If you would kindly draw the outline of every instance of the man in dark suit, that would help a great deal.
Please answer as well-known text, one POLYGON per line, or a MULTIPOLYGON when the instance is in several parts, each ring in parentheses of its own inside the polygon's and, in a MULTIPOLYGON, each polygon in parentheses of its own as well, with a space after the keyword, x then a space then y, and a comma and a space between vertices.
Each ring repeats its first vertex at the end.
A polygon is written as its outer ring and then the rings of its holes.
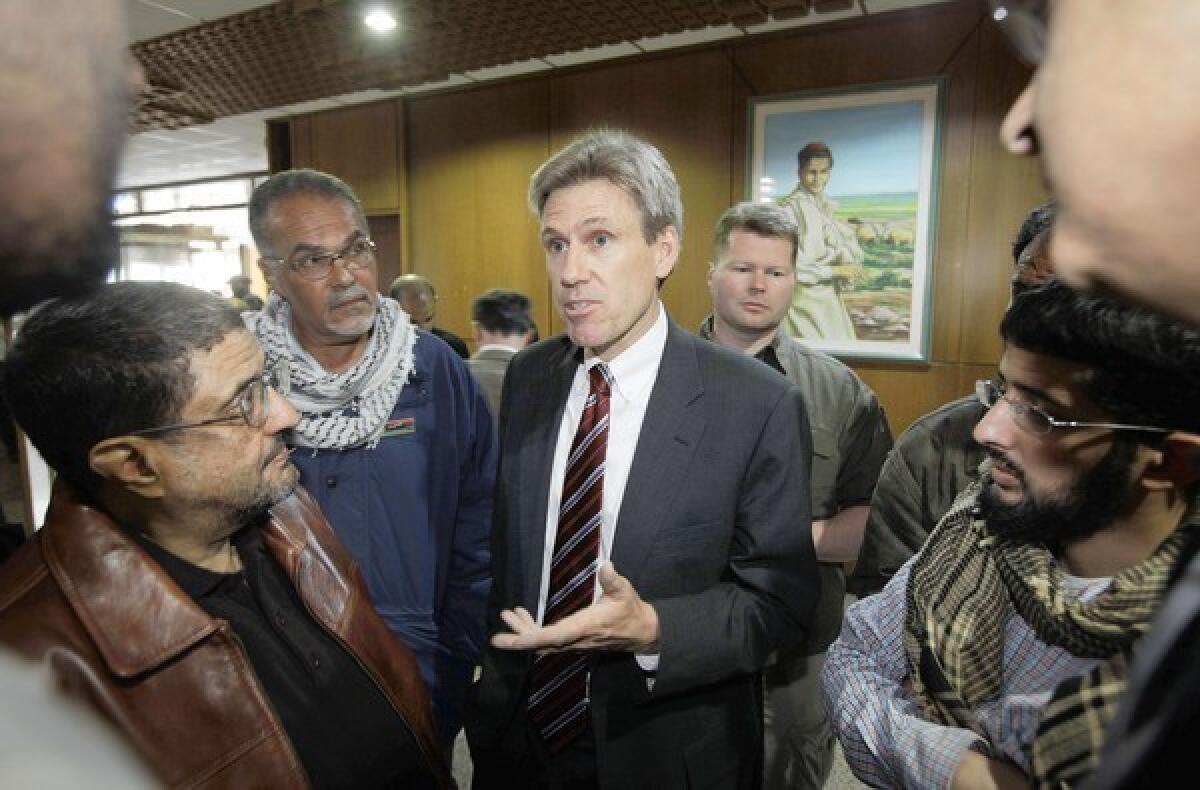
POLYGON ((469 358, 470 354, 466 344, 459 336, 447 330, 434 326, 434 322, 438 298, 432 283, 427 277, 417 274, 406 274, 395 278, 390 289, 390 296, 397 301, 417 326, 441 339, 451 347, 459 357, 465 360, 469 358))
POLYGON ((754 787, 761 782, 762 731, 760 670, 770 653, 803 637, 819 588, 809 523, 810 431, 800 391, 756 361, 693 337, 668 320, 657 290, 676 264, 681 244, 682 210, 676 178, 657 149, 622 132, 597 132, 573 143, 546 162, 533 177, 529 202, 538 215, 554 300, 568 331, 517 354, 507 375, 500 423, 503 449, 493 538, 494 586, 489 614, 492 637, 467 723, 478 787, 754 787))

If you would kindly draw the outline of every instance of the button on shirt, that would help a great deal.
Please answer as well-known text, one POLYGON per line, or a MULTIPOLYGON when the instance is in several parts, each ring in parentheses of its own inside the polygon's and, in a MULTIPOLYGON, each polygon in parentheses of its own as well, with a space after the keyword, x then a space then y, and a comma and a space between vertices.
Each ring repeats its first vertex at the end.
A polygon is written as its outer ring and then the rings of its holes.
MULTIPOLYGON (((668 333, 668 321, 662 305, 658 303, 656 320, 650 330, 606 365, 611 377, 610 418, 602 497, 600 559, 607 562, 611 554, 617 519, 652 389, 657 377, 668 333)), ((602 360, 589 355, 575 373, 560 426, 551 473, 537 618, 540 623, 544 614, 567 457, 588 396, 590 368, 602 360)), ((657 668, 657 656, 640 656, 636 658, 643 670, 652 671, 657 668)), ((597 580, 594 600, 599 597, 600 588, 597 580)))
POLYGON ((263 545, 261 531, 251 526, 233 538, 244 570, 232 574, 217 573, 191 564, 143 538, 139 541, 155 561, 208 614, 228 622, 315 788, 436 787, 410 730, 373 679, 362 668, 355 657, 310 616, 283 569, 263 545))

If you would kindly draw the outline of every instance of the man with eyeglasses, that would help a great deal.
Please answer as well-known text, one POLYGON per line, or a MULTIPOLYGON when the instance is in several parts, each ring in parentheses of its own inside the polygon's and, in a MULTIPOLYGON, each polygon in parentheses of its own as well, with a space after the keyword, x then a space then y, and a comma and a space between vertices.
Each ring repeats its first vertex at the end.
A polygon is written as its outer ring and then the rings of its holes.
POLYGON ((449 747, 460 727, 461 707, 484 641, 485 604, 490 587, 490 536, 496 457, 493 423, 484 396, 463 362, 443 343, 418 328, 396 302, 378 293, 375 249, 361 205, 351 189, 336 177, 310 169, 279 172, 257 187, 249 204, 249 225, 261 255, 260 266, 272 291, 263 310, 245 315, 299 420, 287 435, 300 476, 363 571, 373 604, 390 628, 414 651, 432 697, 442 742, 449 747))
MULTIPOLYGON (((898 569, 920 548, 929 533, 948 510, 959 492, 978 478, 978 470, 984 451, 972 438, 972 430, 983 414, 983 407, 976 397, 968 396, 947 403, 916 421, 900 436, 884 464, 872 497, 860 553, 847 585, 850 591, 861 597, 878 592, 898 569)), ((1012 242, 1014 268, 1010 286, 1012 297, 1053 277, 1054 266, 1046 251, 1056 210, 1051 203, 1030 210, 1012 242)))
MULTIPOLYGON (((991 0, 993 15, 1027 61, 1038 67, 1033 80, 1011 109, 1000 133, 1005 143, 1016 155, 1039 156, 1045 179, 1062 207, 1060 226, 1053 239, 1053 253, 1069 283, 1108 289, 1136 302, 1200 324, 1200 270, 1194 248, 1194 230, 1200 217, 1195 198, 1200 189, 1200 104, 1195 98, 1199 67, 1200 18, 1195 0, 991 0), (1137 163, 1127 168, 1116 165, 1121 160, 1137 163)), ((1192 767, 1191 752, 1200 726, 1200 570, 1199 544, 1182 560, 1177 582, 1131 673, 1130 692, 1108 740, 1110 752, 1088 787, 1169 786, 1192 767)))
POLYGON ((1017 296, 1000 326, 1005 345, 997 379, 977 384, 977 395, 987 410, 973 434, 987 454, 980 481, 963 491, 916 556, 899 569, 881 593, 849 607, 841 636, 829 651, 824 678, 827 706, 851 767, 861 779, 879 787, 1069 787, 1096 767, 1104 732, 1126 683, 1128 662, 1165 592, 1172 569, 1200 523, 1194 508, 1200 471, 1187 462, 1191 442, 1177 431, 1200 431, 1192 395, 1200 381, 1200 332, 1137 308, 1080 294, 1054 282, 1017 296))
POLYGON ((50 302, 28 318, 7 359, 2 393, 22 428, 59 475, 43 529, 0 571, 0 642, 47 666, 64 688, 91 705, 117 727, 164 785, 198 787, 439 787, 449 783, 415 659, 369 606, 359 571, 309 495, 296 487, 298 474, 281 436, 297 422, 297 413, 267 382, 261 348, 218 296, 171 283, 120 283, 103 288, 90 297, 50 302))

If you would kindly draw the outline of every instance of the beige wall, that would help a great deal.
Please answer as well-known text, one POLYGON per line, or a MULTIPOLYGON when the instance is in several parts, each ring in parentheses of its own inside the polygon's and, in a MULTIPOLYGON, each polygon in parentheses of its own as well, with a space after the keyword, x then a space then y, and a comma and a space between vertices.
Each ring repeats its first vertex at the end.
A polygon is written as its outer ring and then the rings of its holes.
POLYGON ((469 337, 469 306, 475 295, 490 287, 511 287, 530 294, 543 336, 562 329, 551 307, 535 223, 524 204, 528 177, 539 163, 581 131, 596 126, 624 127, 654 142, 672 162, 683 191, 686 230, 682 260, 664 289, 663 299, 676 322, 694 328, 709 310, 705 273, 709 233, 721 211, 744 196, 748 101, 750 97, 941 76, 945 87, 933 293, 931 360, 928 364, 850 361, 880 396, 897 432, 923 413, 970 390, 974 379, 989 372, 1000 352, 996 329, 1007 298, 1010 240, 1027 210, 1045 198, 1034 165, 1007 155, 996 141, 1000 118, 1028 77, 977 2, 961 2, 814 29, 631 60, 616 61, 503 83, 293 118, 291 164, 319 167, 345 177, 363 196, 374 226, 386 223, 394 237, 380 266, 383 290, 397 271, 416 271, 431 277, 440 293, 438 324, 469 337))

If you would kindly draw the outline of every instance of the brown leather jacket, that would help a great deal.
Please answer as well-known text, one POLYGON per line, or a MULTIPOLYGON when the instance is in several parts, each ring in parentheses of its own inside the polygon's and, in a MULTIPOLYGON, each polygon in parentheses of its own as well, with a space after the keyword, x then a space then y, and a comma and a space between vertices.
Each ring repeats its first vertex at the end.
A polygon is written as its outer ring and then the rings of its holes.
MULTIPOLYGON (((0 569, 0 640, 33 660, 46 662, 67 690, 92 704, 121 730, 165 784, 174 787, 290 788, 307 786, 308 778, 230 625, 205 613, 108 517, 59 480, 52 498, 45 527, 0 569)), ((450 783, 434 733, 430 705, 412 653, 391 634, 371 606, 358 569, 306 491, 298 492, 274 508, 263 527, 265 546, 281 564, 313 616, 361 662, 414 733, 433 770, 447 787, 450 783)))

